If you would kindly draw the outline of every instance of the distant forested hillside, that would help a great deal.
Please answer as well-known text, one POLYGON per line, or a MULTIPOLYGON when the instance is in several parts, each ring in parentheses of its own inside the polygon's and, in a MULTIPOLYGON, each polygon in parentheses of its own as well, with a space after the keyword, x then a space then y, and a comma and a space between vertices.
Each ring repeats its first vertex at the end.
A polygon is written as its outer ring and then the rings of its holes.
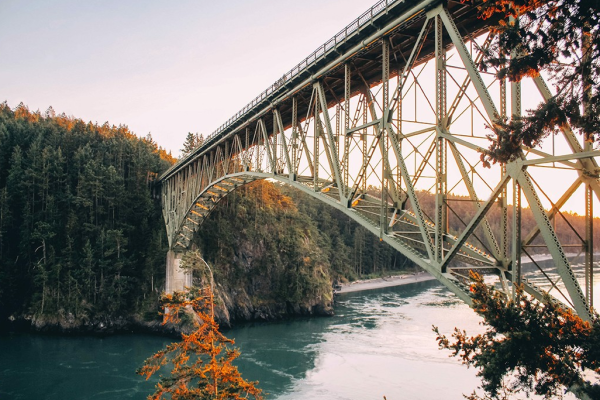
POLYGON ((5 103, 0 105, 0 319, 5 320, 12 312, 27 315, 52 315, 68 320, 84 321, 91 316, 128 314, 141 309, 145 298, 157 298, 152 295, 164 279, 164 263, 167 246, 159 202, 152 199, 151 185, 157 174, 170 166, 175 160, 148 137, 139 139, 124 126, 97 125, 63 115, 55 115, 51 108, 45 113, 31 112, 22 104, 12 111, 5 103))
MULTIPOLYGON (((585 237, 585 217, 566 210, 556 214, 551 221, 560 242, 565 248, 565 252, 577 253, 581 249, 582 241, 585 237)), ((476 210, 476 205, 469 197, 452 195, 447 199, 449 229, 452 234, 459 235, 475 214, 476 210)), ((489 224, 497 239, 500 240, 501 230, 501 211, 499 205, 493 205, 487 215, 489 224)), ((536 225, 531 208, 524 207, 521 214, 521 233, 523 241, 536 225)), ((435 196, 428 192, 422 191, 418 193, 423 210, 428 217, 434 215, 435 205, 435 196)), ((531 246, 524 249, 530 254, 549 253, 541 236, 537 235, 531 246)), ((475 231, 476 239, 469 239, 470 243, 489 252, 489 245, 481 227, 475 231)), ((600 218, 594 218, 594 248, 600 251, 600 218)), ((508 205, 507 209, 508 219, 508 246, 510 251, 511 247, 512 223, 512 205, 508 205)))

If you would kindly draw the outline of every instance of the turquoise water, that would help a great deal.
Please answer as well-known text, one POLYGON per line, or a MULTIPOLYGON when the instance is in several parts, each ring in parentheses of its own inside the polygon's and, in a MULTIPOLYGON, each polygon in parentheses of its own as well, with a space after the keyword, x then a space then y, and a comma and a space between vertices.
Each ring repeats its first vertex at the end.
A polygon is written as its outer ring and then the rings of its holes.
MULTIPOLYGON (((477 317, 436 282, 418 284, 365 292, 351 293, 337 297, 336 316, 329 318, 315 318, 265 324, 251 324, 227 332, 242 352, 238 365, 245 379, 260 380, 260 386, 272 399, 332 399, 381 398, 384 394, 389 399, 412 398, 434 399, 443 393, 455 393, 443 397, 461 399, 461 392, 477 385, 473 370, 468 370, 437 349, 431 325, 435 323, 448 332, 456 325, 477 329, 477 317), (432 375, 437 375, 436 384, 432 384, 432 375)), ((105 400, 112 399, 144 399, 151 392, 155 382, 148 382, 134 373, 144 359, 171 341, 165 338, 143 335, 119 335, 105 338, 83 337, 62 337, 31 335, 14 335, 0 338, 0 400, 67 399, 105 400)))
POLYGON ((152 390, 154 383, 145 381, 135 374, 135 369, 155 350, 168 343, 167 339, 141 335, 121 335, 102 339, 91 337, 62 337, 31 335, 16 335, 0 338, 0 400, 83 399, 144 399, 152 390))
MULTIPOLYGON (((397 399, 463 399, 462 394, 471 392, 478 384, 476 370, 467 368, 438 348, 431 328, 433 324, 449 335, 456 325, 472 334, 483 331, 478 316, 435 280, 411 285, 345 294, 338 297, 334 317, 314 318, 263 324, 251 324, 226 332, 226 336, 234 338, 242 353, 237 363, 245 379, 258 380, 268 399, 288 400, 337 399, 397 399)), ((86 337, 60 337, 21 334, 0 337, 0 400, 79 399, 83 400, 144 399, 152 391, 155 381, 146 382, 134 373, 145 359, 171 341, 166 338, 144 335, 118 335, 104 338, 86 337)), ((600 293, 600 287, 596 286, 596 293, 600 293)))

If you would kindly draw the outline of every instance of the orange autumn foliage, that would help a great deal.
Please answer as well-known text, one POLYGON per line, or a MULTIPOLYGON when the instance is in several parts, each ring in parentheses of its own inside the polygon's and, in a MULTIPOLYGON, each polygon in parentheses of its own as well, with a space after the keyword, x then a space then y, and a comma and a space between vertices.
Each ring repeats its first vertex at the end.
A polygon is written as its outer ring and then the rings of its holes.
POLYGON ((261 390, 256 387, 256 383, 244 380, 236 367, 232 365, 233 360, 239 356, 239 350, 229 347, 235 343, 223 335, 214 319, 213 306, 213 295, 209 288, 193 288, 186 292, 177 292, 163 295, 161 301, 164 308, 168 309, 163 323, 178 323, 182 314, 191 315, 195 330, 190 334, 182 334, 182 341, 170 344, 146 360, 141 368, 135 371, 147 379, 169 363, 173 366, 169 376, 161 377, 155 391, 147 399, 156 400, 170 398, 174 400, 190 400, 194 399, 233 400, 252 398, 262 399, 261 390))

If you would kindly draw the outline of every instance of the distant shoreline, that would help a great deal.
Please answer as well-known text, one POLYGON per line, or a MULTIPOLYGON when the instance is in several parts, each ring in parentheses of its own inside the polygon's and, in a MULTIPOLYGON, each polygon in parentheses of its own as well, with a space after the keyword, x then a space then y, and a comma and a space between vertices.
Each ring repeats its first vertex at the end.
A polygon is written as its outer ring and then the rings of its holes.
MULTIPOLYGON (((363 291, 412 284, 425 281, 434 280, 435 277, 424 271, 422 271, 417 273, 408 275, 398 275, 381 278, 378 278, 366 280, 359 280, 342 284, 340 289, 336 290, 335 293, 338 294, 363 291)), ((550 260, 552 257, 548 254, 535 254, 532 257, 536 262, 550 260)), ((522 264, 531 264, 532 262, 527 256, 522 256, 522 264)), ((578 255, 575 253, 568 253, 565 255, 569 258, 573 258, 578 255)), ((597 257, 600 253, 595 253, 597 257)))
POLYGON ((417 273, 408 275, 399 275, 366 280, 358 280, 353 282, 342 284, 342 288, 335 291, 336 294, 346 293, 384 288, 389 287, 398 286, 433 280, 436 278, 424 271, 422 271, 417 273))

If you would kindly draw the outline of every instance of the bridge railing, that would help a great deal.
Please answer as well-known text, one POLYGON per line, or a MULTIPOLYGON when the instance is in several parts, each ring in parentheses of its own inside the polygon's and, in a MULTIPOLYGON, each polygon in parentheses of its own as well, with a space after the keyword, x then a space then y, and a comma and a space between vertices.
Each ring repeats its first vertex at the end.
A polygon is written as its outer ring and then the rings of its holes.
POLYGON ((300 74, 318 61, 318 59, 337 46, 337 44, 344 42, 349 36, 362 27, 370 23, 390 6, 394 4, 403 2, 405 0, 381 0, 340 31, 333 37, 318 48, 279 79, 239 111, 216 130, 208 136, 207 141, 218 135, 230 126, 234 122, 243 116, 263 100, 282 86, 288 81, 300 74))
MULTIPOLYGON (((404 2, 406 0, 381 0, 374 5, 313 52, 265 90, 207 137, 202 147, 185 158, 191 157, 202 148, 211 144, 211 142, 236 121, 248 113, 264 100, 294 78, 299 75, 312 66, 322 57, 332 50, 339 44, 345 42, 348 38, 362 27, 370 23, 376 18, 387 10, 391 6, 404 2)), ((180 164, 184 159, 183 159, 164 174, 166 175, 180 164)))

